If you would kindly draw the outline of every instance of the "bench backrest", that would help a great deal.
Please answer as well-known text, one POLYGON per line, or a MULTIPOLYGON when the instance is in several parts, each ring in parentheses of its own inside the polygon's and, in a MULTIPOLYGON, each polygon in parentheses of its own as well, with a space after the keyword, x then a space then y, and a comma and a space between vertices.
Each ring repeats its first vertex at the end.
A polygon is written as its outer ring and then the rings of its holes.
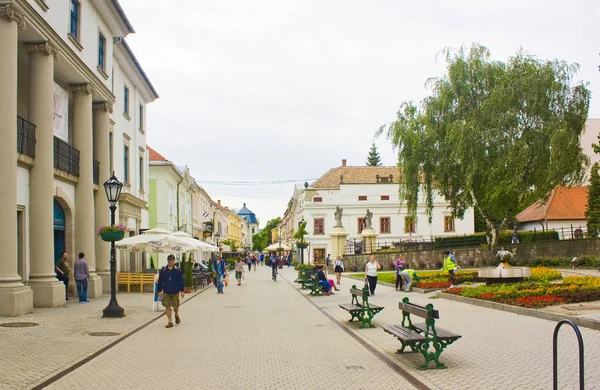
POLYGON ((410 303, 406 302, 400 302, 399 307, 403 312, 407 312, 414 315, 418 316, 427 320, 434 319, 439 319, 439 310, 429 310, 428 308, 410 303))
POLYGON ((365 295, 366 291, 355 288, 351 288, 350 291, 351 294, 354 295, 362 297, 364 300, 364 298, 369 295, 365 295))

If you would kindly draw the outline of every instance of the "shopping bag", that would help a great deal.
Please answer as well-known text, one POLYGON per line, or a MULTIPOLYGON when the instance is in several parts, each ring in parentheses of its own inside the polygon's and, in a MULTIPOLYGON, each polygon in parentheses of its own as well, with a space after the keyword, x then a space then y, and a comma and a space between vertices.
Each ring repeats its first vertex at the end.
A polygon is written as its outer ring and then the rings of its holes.
POLYGON ((224 281, 224 285, 227 286, 228 286, 228 279, 229 281, 228 277, 229 276, 225 277, 224 281))

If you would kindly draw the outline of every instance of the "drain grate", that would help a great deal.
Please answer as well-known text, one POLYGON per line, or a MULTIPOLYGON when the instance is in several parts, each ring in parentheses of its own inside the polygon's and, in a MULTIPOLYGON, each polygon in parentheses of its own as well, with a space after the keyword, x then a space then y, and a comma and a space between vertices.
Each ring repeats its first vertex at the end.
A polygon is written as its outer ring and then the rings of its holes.
POLYGON ((40 325, 38 323, 28 322, 14 322, 12 323, 4 323, 0 324, 0 326, 5 327, 32 327, 40 325))
POLYGON ((364 370, 364 367, 362 366, 345 366, 347 370, 364 370))
POLYGON ((113 332, 89 332, 91 333, 87 333, 91 336, 95 336, 106 337, 115 336, 119 335, 119 333, 113 332))

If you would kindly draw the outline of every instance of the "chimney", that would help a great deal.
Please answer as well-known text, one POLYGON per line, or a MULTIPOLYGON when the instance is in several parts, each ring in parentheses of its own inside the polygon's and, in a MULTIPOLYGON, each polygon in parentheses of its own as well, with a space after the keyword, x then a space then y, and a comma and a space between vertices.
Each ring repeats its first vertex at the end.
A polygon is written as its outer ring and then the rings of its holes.
POLYGON ((346 159, 342 159, 342 167, 346 167, 346 162, 347 160, 346 159))
POLYGON ((218 205, 221 206, 221 200, 218 200, 218 205))

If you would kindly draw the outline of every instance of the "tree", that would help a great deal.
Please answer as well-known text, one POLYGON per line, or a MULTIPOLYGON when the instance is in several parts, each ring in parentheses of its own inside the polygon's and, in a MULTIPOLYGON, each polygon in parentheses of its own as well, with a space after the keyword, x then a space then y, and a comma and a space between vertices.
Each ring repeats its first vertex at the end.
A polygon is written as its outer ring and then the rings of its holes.
MULTIPOLYGON (((418 107, 411 102, 403 103, 398 113, 398 119, 387 128, 387 138, 398 152, 398 163, 401 171, 399 193, 410 215, 416 215, 420 189, 424 193, 430 223, 435 193, 449 201, 452 215, 460 219, 468 208, 473 207, 481 213, 487 226, 489 249, 494 250, 498 234, 517 213, 533 201, 545 200, 556 186, 579 183, 589 163, 580 146, 580 139, 588 113, 590 93, 585 84, 573 82, 573 77, 580 67, 560 61, 542 61, 521 51, 505 63, 491 60, 488 48, 475 44, 469 49, 461 48, 457 53, 447 48, 444 52, 447 68, 446 76, 427 81, 433 92, 418 107)), ((380 135, 386 130, 383 125, 375 135, 380 135)))
POLYGON ((257 251, 261 251, 272 243, 271 238, 271 231, 276 228, 281 221, 280 216, 275 218, 268 221, 263 229, 257 234, 253 236, 253 250, 257 251), (254 238, 258 236, 258 238, 254 238))
POLYGON ((220 242, 224 245, 226 245, 230 247, 231 252, 236 252, 237 250, 237 245, 236 241, 229 239, 227 239, 220 242))
POLYGON ((371 148, 369 152, 368 157, 366 164, 366 166, 380 166, 382 165, 381 160, 379 154, 375 145, 375 143, 372 143, 371 148))
POLYGON ((588 237, 598 237, 600 233, 600 172, 599 174, 600 165, 597 161, 592 167, 588 189, 587 209, 585 214, 587 222, 588 237))

